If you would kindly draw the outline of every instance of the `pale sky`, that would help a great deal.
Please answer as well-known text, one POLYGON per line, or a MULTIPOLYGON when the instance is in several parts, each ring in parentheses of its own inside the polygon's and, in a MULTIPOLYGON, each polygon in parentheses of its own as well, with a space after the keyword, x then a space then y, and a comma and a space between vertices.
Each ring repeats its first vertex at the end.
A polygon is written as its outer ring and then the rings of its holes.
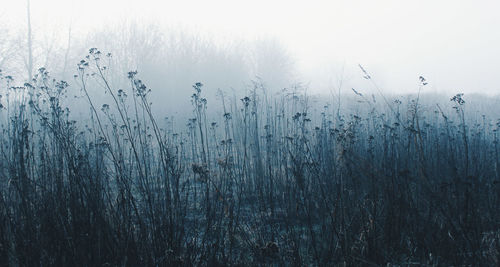
MULTIPOLYGON (((199 32, 211 34, 222 40, 229 38, 258 38, 262 36, 270 36, 278 39, 285 45, 293 56, 304 81, 310 83, 312 87, 327 88, 341 77, 347 81, 359 81, 361 74, 357 68, 360 63, 369 71, 380 86, 389 91, 413 92, 418 84, 417 78, 422 75, 428 79, 429 85, 426 90, 441 92, 476 92, 500 94, 500 80, 498 76, 500 60, 500 1, 422 0, 416 1, 394 0, 297 1, 291 0, 213 0, 209 1, 185 0, 179 1, 127 0, 31 0, 33 21, 40 28, 60 27, 68 24, 73 17, 73 29, 84 32, 95 27, 100 27, 126 19, 158 21, 167 25, 179 25, 199 32)), ((26 1, 0 0, 0 16, 9 19, 12 25, 25 26, 26 11, 25 7, 26 1)), ((364 86, 358 82, 352 82, 357 86, 364 86)))

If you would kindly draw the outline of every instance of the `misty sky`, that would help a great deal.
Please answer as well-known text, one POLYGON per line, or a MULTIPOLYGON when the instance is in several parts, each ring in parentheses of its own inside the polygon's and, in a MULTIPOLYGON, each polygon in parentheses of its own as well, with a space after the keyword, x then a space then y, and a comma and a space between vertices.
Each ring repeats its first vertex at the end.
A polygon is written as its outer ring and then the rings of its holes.
MULTIPOLYGON (((33 23, 38 31, 60 27, 72 23, 75 32, 86 32, 96 28, 129 20, 151 21, 185 28, 203 34, 208 34, 221 41, 233 38, 249 39, 272 36, 282 42, 292 56, 303 81, 310 84, 312 90, 327 90, 341 79, 347 84, 367 90, 370 86, 363 82, 357 64, 361 64, 369 71, 380 86, 394 92, 413 92, 417 90, 418 78, 421 74, 429 80, 429 86, 425 89, 434 92, 476 92, 500 94, 500 81, 498 77, 500 57, 500 1, 425 0, 415 1, 391 0, 363 1, 359 0, 331 1, 254 0, 250 1, 222 0, 205 1, 185 0, 181 1, 127 0, 116 1, 94 0, 77 1, 69 0, 32 0, 33 23)), ((1 27, 25 27, 25 1, 1 0, 0 18, 8 20, 9 24, 1 27)))

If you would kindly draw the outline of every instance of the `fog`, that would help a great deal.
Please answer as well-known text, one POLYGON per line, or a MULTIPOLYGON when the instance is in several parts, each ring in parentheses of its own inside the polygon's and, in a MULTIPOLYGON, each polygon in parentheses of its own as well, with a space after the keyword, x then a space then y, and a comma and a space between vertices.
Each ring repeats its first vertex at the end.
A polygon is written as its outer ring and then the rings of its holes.
MULTIPOLYGON (((231 78, 223 83, 206 82, 209 87, 240 88, 258 75, 273 88, 290 85, 271 80, 270 70, 281 72, 279 66, 269 66, 261 71, 255 70, 256 64, 249 58, 262 47, 272 43, 287 59, 284 80, 307 84, 311 93, 328 93, 342 81, 345 88, 355 87, 361 90, 366 87, 357 64, 362 64, 385 91, 399 93, 415 93, 420 74, 429 80, 428 91, 445 93, 470 92, 493 94, 500 92, 500 81, 495 77, 498 70, 500 38, 496 31, 500 26, 500 19, 495 12, 500 6, 496 1, 327 1, 232 1, 226 0, 208 1, 94 1, 75 1, 49 0, 45 1, 31 1, 31 14, 35 51, 51 55, 35 62, 35 68, 44 66, 57 72, 65 55, 57 48, 66 49, 71 28, 71 55, 66 72, 74 71, 75 59, 91 46, 119 55, 122 61, 129 60, 129 66, 122 64, 121 68, 143 67, 143 71, 156 64, 155 69, 168 66, 168 62, 176 62, 169 55, 179 56, 180 51, 166 48, 159 40, 159 35, 188 39, 196 46, 197 51, 183 51, 193 56, 197 53, 219 53, 219 59, 209 60, 214 72, 208 76, 219 75, 231 78), (136 45, 138 49, 147 49, 149 58, 143 58, 140 65, 127 56, 127 45, 136 45), (137 42, 133 44, 125 42, 127 26, 137 25, 134 35, 153 46, 147 47, 137 42), (246 69, 236 70, 231 66, 234 76, 227 74, 222 65, 243 67, 235 61, 247 61, 246 69), (159 63, 153 60, 160 54, 166 57, 159 63), (118 48, 113 42, 121 42, 118 48)), ((7 39, 14 38, 18 45, 25 43, 26 17, 26 1, 5 1, 0 12, 2 39, 2 58, 9 57, 7 39)), ((195 75, 186 79, 187 85, 205 77, 195 75)), ((175 66, 177 70, 182 72, 183 67, 175 66)), ((148 78, 154 83, 153 77, 148 78)))
POLYGON ((0 0, 0 115, 0 266, 449 266, 500 266, 500 147, 500 84, 497 74, 500 59, 499 4, 493 1, 261 1, 151 1, 0 0))

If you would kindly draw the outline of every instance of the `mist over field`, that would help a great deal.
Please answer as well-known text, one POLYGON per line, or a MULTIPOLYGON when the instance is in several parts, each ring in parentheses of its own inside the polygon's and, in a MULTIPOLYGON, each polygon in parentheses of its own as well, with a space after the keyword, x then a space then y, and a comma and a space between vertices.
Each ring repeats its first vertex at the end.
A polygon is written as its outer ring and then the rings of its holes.
POLYGON ((493 1, 281 1, 127 1, 101 1, 26 0, 0 4, 0 266, 426 266, 498 266, 500 262, 500 152, 498 146, 500 124, 499 35, 500 20, 496 13, 500 5, 493 1))

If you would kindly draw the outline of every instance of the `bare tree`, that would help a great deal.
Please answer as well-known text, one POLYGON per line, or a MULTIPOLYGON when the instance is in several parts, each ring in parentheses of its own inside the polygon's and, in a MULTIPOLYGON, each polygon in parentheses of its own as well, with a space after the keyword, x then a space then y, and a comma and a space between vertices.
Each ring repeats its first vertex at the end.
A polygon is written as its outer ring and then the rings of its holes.
MULTIPOLYGON (((16 55, 18 51, 17 47, 19 47, 16 43, 16 39, 13 35, 11 30, 7 27, 2 27, 4 28, 0 28, 0 69, 5 69, 10 64, 8 64, 16 55)), ((7 23, 3 21, 1 22, 4 26, 7 23)))
POLYGON ((27 70, 28 78, 28 80, 32 78, 33 77, 32 73, 33 69, 33 51, 32 34, 31 15, 30 4, 30 0, 27 0, 27 41, 28 57, 27 62, 25 59, 25 66, 27 70))
POLYGON ((67 68, 69 56, 71 48, 72 32, 72 18, 70 21, 70 24, 68 28, 67 44, 66 47, 64 58, 63 68, 62 72, 64 77, 66 77, 67 68))
POLYGON ((293 60, 286 49, 278 40, 272 39, 262 39, 255 42, 253 49, 253 53, 251 54, 250 63, 253 70, 253 74, 259 78, 270 90, 279 90, 289 85, 290 80, 293 75, 293 60))

